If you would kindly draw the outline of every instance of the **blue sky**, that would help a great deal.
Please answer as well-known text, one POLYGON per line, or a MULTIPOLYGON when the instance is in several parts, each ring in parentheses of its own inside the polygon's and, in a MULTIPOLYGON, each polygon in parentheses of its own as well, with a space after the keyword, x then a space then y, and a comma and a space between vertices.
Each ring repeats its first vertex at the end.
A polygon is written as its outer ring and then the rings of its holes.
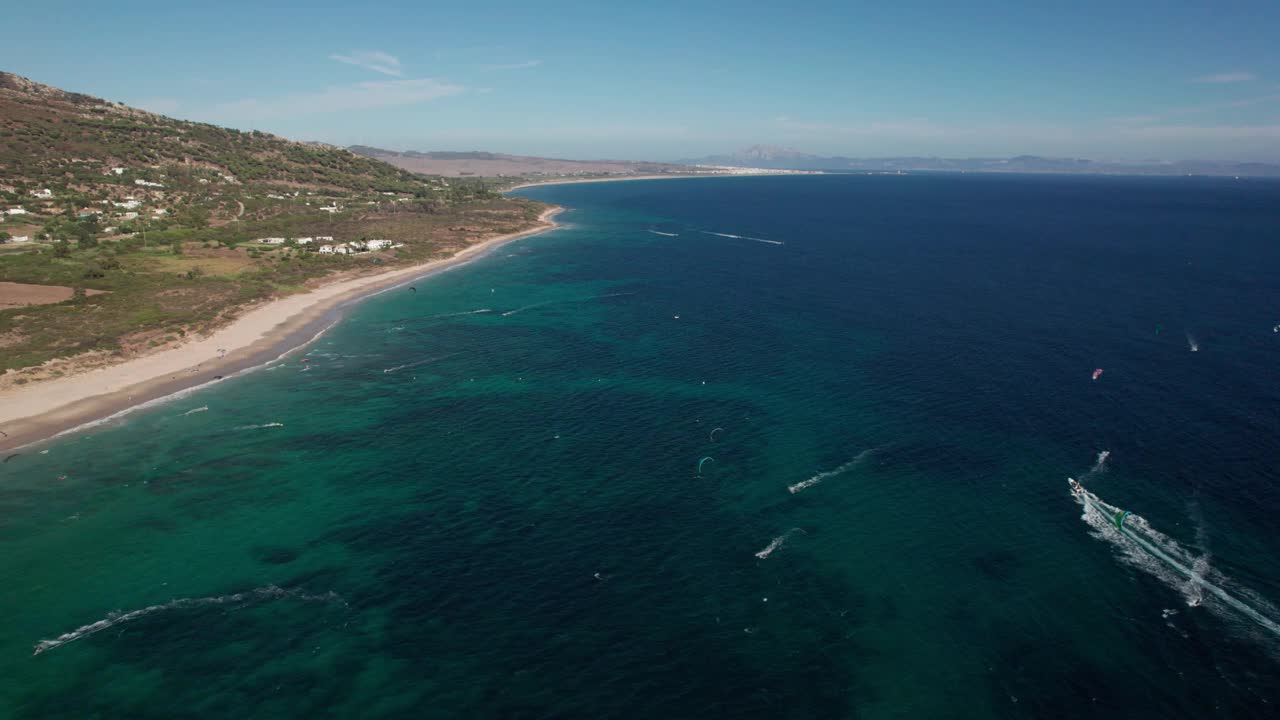
POLYGON ((13 3, 6 9, 0 68, 35 80, 181 117, 310 140, 421 150, 481 150, 578 158, 671 159, 727 152, 756 143, 790 146, 812 153, 870 157, 910 154, 956 156, 1035 154, 1117 159, 1280 159, 1280 2, 1105 2, 1043 3, 673 2, 658 0, 615 6, 608 2, 421 2, 262 9, 254 3, 115 3, 13 3))

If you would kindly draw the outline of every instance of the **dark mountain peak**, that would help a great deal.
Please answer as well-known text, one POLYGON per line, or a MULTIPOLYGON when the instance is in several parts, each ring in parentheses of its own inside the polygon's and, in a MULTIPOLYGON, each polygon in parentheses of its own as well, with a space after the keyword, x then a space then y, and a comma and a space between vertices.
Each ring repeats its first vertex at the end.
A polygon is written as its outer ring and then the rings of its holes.
POLYGON ((791 148, 786 148, 778 146, 757 144, 738 151, 733 156, 747 160, 774 160, 811 158, 815 157, 791 148))

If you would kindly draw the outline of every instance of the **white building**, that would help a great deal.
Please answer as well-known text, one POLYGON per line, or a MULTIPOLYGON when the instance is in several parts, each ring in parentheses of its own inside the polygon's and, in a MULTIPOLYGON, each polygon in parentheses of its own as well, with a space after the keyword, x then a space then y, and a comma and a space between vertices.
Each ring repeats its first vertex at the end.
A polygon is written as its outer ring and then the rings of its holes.
POLYGON ((167 210, 165 209, 158 208, 153 210, 153 215, 159 216, 167 214, 167 210))
POLYGON ((134 183, 139 186, 146 187, 164 187, 162 183, 148 181, 143 179, 135 179, 134 183))
POLYGON ((24 243, 30 241, 30 236, 14 236, 10 238, 10 242, 17 243, 24 243))
POLYGON ((295 243, 301 245, 310 244, 314 241, 312 237, 300 237, 295 240, 295 243))
POLYGON ((267 237, 258 239, 257 242, 265 244, 275 245, 284 244, 286 239, 283 237, 267 237))
POLYGON ((31 194, 35 197, 39 199, 51 199, 53 195, 52 191, 47 188, 44 189, 31 191, 31 194))
POLYGON ((24 215, 29 213, 25 208, 18 207, 16 208, 11 208, 5 211, 7 215, 24 215))
POLYGON ((330 236, 315 236, 314 240, 317 242, 326 242, 330 243, 334 241, 334 237, 330 236))
POLYGON ((118 176, 123 174, 125 171, 125 167, 114 167, 110 168, 110 172, 118 176))
POLYGON ((324 245, 319 248, 319 252, 323 254, 340 254, 347 255, 358 251, 346 244, 339 244, 337 245, 324 245))
POLYGON ((126 220, 130 220, 138 218, 139 214, 136 212, 127 212, 120 215, 121 219, 126 220))
POLYGON ((329 206, 324 206, 318 209, 322 211, 328 212, 332 214, 337 212, 341 209, 336 204, 329 206))
POLYGON ((123 202, 116 202, 112 204, 116 207, 127 210, 132 210, 138 208, 141 203, 136 200, 130 199, 123 202))
POLYGON ((366 249, 375 251, 389 248, 392 244, 391 240, 379 239, 365 241, 364 245, 366 249))

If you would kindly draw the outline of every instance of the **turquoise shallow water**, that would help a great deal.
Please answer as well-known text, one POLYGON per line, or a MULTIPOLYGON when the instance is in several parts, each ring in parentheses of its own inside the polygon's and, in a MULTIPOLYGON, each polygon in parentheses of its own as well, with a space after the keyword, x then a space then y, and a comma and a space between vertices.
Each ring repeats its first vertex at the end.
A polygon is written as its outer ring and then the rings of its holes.
POLYGON ((534 188, 522 194, 568 206, 565 229, 515 243, 480 261, 364 303, 314 345, 284 362, 24 453, 3 466, 0 495, 0 715, 12 717, 335 716, 386 717, 1270 717, 1280 697, 1280 644, 1269 630, 1083 515, 1063 481, 1080 476, 1101 501, 1139 513, 1129 527, 1197 564, 1198 576, 1274 620, 1280 595, 1277 350, 1280 185, 1209 180, 832 176, 639 182, 534 188))

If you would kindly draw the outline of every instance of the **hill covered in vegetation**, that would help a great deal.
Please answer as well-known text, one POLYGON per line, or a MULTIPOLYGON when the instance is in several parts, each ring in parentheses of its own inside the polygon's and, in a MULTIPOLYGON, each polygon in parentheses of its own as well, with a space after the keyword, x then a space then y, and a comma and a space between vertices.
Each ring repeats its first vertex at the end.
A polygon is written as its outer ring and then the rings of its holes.
POLYGON ((27 369, 0 375, 0 385, 63 372, 54 359, 76 357, 108 362, 207 331, 235 316, 247 303, 302 290, 334 274, 368 273, 448 255, 488 236, 534 226, 540 207, 535 203, 502 197, 485 184, 416 174, 341 148, 168 118, 120 104, 43 85, 9 73, 0 73, 0 336, 0 372, 27 369), (35 300, 59 296, 50 286, 62 288, 66 301, 35 300))

